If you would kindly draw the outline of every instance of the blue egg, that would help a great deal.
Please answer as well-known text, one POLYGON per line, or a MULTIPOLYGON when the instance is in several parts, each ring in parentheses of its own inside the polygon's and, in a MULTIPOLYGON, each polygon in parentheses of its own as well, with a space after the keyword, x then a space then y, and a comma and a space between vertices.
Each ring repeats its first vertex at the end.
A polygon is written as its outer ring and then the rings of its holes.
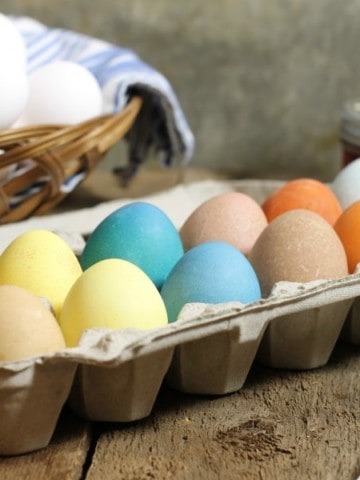
POLYGON ((169 321, 174 322, 177 318, 180 311, 186 303, 197 302, 213 304, 234 301, 248 303, 259 300, 261 296, 260 286, 256 273, 247 258, 237 249, 228 243, 217 241, 203 243, 187 251, 175 266, 164 283, 161 292, 168 314, 169 321))
POLYGON ((81 267, 85 270, 95 263, 108 258, 119 258, 135 264, 145 272, 159 289, 174 266, 184 253, 182 242, 179 233, 170 219, 161 209, 149 203, 140 201, 131 203, 119 208, 108 216, 97 226, 88 239, 80 259, 81 267))

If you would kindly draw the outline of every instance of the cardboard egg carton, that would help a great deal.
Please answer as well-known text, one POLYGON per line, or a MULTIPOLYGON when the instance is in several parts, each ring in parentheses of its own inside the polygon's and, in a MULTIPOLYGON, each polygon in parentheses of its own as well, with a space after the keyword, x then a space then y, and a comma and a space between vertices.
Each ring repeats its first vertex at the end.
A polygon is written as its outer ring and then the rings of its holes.
POLYGON ((4 455, 17 454, 45 447, 49 443, 62 408, 66 401, 81 416, 90 420, 124 422, 140 419, 150 414, 162 382, 167 381, 173 388, 190 393, 219 395, 235 391, 242 387, 254 361, 260 360, 270 366, 285 368, 316 368, 327 362, 339 337, 354 299, 360 294, 360 275, 356 274, 336 281, 310 283, 305 285, 280 283, 269 298, 245 305, 236 302, 216 305, 190 304, 184 307, 178 321, 161 328, 145 331, 130 329, 119 331, 96 329, 86 331, 78 347, 57 352, 53 354, 0 365, 0 453, 4 455), (22 436, 17 435, 21 425, 22 436))
MULTIPOLYGON (((337 280, 319 281, 302 284, 283 282, 277 283, 269 297, 250 304, 234 302, 214 305, 204 304, 188 304, 182 309, 178 321, 163 327, 145 331, 130 329, 119 331, 92 329, 83 333, 79 346, 43 356, 0 364, 0 455, 13 455, 46 447, 50 441, 63 406, 67 402, 78 415, 93 421, 128 422, 146 417, 150 414, 162 383, 167 382, 172 388, 190 393, 222 395, 241 389, 254 362, 260 362, 274 368, 312 369, 326 364, 337 342, 347 333, 347 339, 351 341, 355 325, 360 322, 357 305, 360 294, 360 272, 337 280), (21 436, 17 435, 21 426, 21 436)), ((191 194, 183 187, 182 194, 195 205, 214 194, 217 188, 240 189, 238 182, 222 184, 191 185, 191 194)), ((65 236, 73 249, 81 251, 81 235, 87 232, 73 232, 68 223, 65 236)), ((168 208, 174 199, 171 191, 156 197, 159 207, 164 202, 168 208)), ((43 217, 40 228, 50 228, 43 217)), ((178 226, 183 213, 177 218, 170 216, 178 226)), ((103 205, 103 216, 107 215, 108 205, 103 205)), ((177 190, 175 197, 178 206, 179 194, 177 190)))
POLYGON ((343 329, 341 333, 341 339, 348 343, 355 345, 360 345, 360 299, 356 297, 353 302, 343 329))

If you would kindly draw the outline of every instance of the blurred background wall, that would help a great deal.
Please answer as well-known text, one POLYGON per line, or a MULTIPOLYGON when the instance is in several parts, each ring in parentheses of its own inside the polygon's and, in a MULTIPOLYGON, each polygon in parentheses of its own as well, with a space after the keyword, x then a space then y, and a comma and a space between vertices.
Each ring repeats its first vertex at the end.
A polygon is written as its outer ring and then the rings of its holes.
POLYGON ((62 27, 99 37, 114 43, 134 49, 143 59, 162 72, 173 85, 195 135, 197 144, 192 166, 232 172, 239 177, 277 177, 313 176, 330 181, 340 166, 340 151, 338 137, 338 125, 341 106, 345 99, 360 96, 360 63, 358 53, 360 41, 360 0, 315 0, 221 0, 183 0, 179 2, 159 0, 0 0, 1 13, 29 15, 51 26, 62 27))

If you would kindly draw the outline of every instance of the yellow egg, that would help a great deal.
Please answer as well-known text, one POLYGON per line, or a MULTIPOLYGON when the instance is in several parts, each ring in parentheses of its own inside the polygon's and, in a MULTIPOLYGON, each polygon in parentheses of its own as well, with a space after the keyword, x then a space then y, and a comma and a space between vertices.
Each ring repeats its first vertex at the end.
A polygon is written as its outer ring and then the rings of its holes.
POLYGON ((12 285, 2 285, 0 288, 0 361, 12 361, 49 353, 65 348, 65 343, 64 338, 58 323, 54 316, 38 297, 20 287, 12 285))
POLYGON ((159 327, 167 325, 167 315, 164 303, 155 285, 145 273, 137 266, 125 260, 119 259, 107 259, 95 263, 82 274, 74 284, 65 300, 59 322, 68 346, 73 346, 77 345, 81 335, 85 329, 100 327, 114 329, 121 329, 129 327, 144 329, 159 327))
POLYGON ((17 237, 4 251, 0 258, 0 285, 10 284, 22 287, 36 295, 46 297, 51 304, 56 317, 59 318, 63 302, 72 285, 82 272, 80 264, 74 253, 65 241, 58 235, 46 230, 32 230, 17 237))

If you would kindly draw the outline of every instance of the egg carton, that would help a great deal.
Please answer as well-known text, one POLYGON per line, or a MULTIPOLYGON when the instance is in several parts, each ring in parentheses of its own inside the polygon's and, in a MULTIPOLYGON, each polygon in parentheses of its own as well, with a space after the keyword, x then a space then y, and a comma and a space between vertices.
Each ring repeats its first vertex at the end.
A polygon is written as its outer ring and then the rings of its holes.
POLYGON ((84 332, 78 347, 65 349, 55 353, 0 365, 0 455, 10 455, 23 453, 46 447, 50 442, 61 411, 66 402, 80 416, 92 421, 128 422, 146 417, 150 414, 162 383, 166 381, 172 388, 188 393, 221 395, 238 390, 243 386, 255 360, 272 367, 310 369, 326 364, 341 333, 354 299, 360 295, 360 273, 338 280, 303 284, 279 283, 268 298, 247 305, 235 302, 215 305, 203 304, 189 304, 184 307, 177 322, 147 331, 132 329, 113 331, 105 329, 92 329, 84 332))
MULTIPOLYGON (((79 416, 92 421, 128 422, 147 417, 151 412, 162 383, 166 382, 174 389, 188 393, 222 395, 242 389, 254 361, 274 368, 313 369, 326 364, 338 340, 343 339, 355 343, 359 340, 360 322, 358 300, 360 296, 360 272, 337 280, 312 282, 305 284, 281 282, 276 285, 269 297, 250 304, 234 302, 216 305, 204 304, 187 304, 182 310, 178 321, 167 326, 146 331, 127 329, 120 331, 93 329, 84 332, 78 347, 20 361, 0 363, 0 455, 11 455, 28 452, 46 447, 50 442, 62 409, 66 402, 79 416)), ((264 196, 274 187, 274 182, 207 182, 179 187, 152 197, 143 197, 164 209, 178 227, 190 212, 203 201, 218 193, 229 190, 247 191, 264 196), (170 205, 182 205, 182 209, 171 210, 170 205)), ((97 223, 113 209, 127 202, 123 200, 100 205, 89 210, 66 214, 55 225, 64 232, 63 236, 76 252, 81 252, 85 230, 73 231, 72 226, 81 224, 93 230, 91 214, 95 213, 97 223)), ((1 237, 9 240, 21 230, 39 227, 33 222, 41 222, 41 228, 52 229, 51 224, 58 215, 18 223, 12 227, 0 227, 1 237)))
POLYGON ((356 346, 360 345, 360 298, 355 298, 353 302, 343 329, 341 333, 341 339, 346 342, 356 346))

